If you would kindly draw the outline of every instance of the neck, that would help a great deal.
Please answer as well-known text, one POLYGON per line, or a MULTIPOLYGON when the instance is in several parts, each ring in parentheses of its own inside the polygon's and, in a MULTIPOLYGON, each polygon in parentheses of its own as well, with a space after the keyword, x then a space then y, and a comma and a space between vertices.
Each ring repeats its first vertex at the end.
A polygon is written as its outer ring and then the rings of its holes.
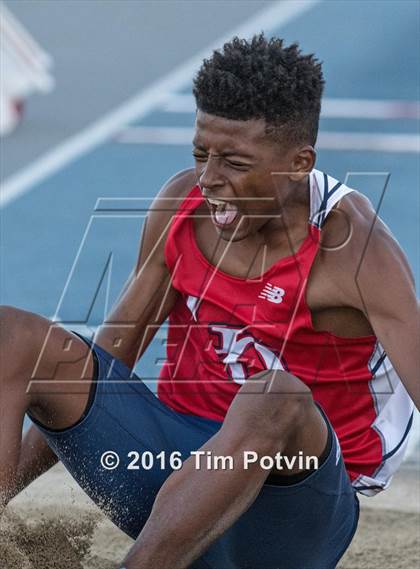
POLYGON ((281 203, 278 209, 278 215, 269 220, 261 229, 261 233, 266 239, 273 243, 278 239, 283 241, 285 233, 299 233, 302 231, 306 234, 310 211, 310 197, 309 176, 306 176, 303 180, 290 187, 285 198, 281 203))

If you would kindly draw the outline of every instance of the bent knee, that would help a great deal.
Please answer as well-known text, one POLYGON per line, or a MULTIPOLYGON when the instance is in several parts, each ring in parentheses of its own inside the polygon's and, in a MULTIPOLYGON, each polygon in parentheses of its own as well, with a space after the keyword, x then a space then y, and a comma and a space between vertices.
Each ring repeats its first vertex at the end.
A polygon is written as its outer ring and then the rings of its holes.
POLYGON ((315 404, 310 390, 301 380, 287 372, 278 370, 267 373, 258 374, 247 381, 238 393, 228 413, 242 424, 243 428, 255 437, 271 442, 281 441, 286 442, 298 430, 302 428, 310 414, 314 412, 315 404))
POLYGON ((59 367, 68 364, 76 364, 82 370, 86 367, 84 363, 90 352, 85 343, 76 336, 58 324, 36 314, 10 306, 0 306, 0 347, 3 354, 9 363, 9 367, 17 367, 23 371, 22 377, 34 379, 37 375, 42 379, 52 379, 57 373, 59 367))
POLYGON ((39 344, 39 338, 47 332, 52 323, 46 319, 36 314, 11 306, 2 305, 0 308, 0 337, 3 347, 7 346, 7 348, 12 354, 14 349, 18 350, 21 355, 30 352, 32 347, 39 344))

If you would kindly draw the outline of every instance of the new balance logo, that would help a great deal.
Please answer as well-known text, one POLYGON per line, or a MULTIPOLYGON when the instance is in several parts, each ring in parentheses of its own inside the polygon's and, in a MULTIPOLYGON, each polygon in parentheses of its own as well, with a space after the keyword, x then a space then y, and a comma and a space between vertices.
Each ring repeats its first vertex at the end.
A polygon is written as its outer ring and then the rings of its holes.
POLYGON ((270 283, 267 283, 259 295, 258 298, 266 299, 268 301, 277 304, 281 303, 285 294, 285 290, 279 287, 275 286, 270 283))

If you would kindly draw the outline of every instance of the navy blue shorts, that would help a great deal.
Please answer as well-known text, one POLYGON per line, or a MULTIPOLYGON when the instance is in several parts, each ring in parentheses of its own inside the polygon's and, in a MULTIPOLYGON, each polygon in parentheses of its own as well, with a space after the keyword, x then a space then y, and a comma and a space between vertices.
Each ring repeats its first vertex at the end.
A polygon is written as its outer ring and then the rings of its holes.
MULTIPOLYGON (((172 471, 169 456, 177 450, 185 460, 219 430, 222 423, 193 416, 177 413, 161 402, 128 367, 95 345, 97 365, 97 382, 90 406, 82 419, 73 427, 60 431, 52 431, 37 424, 51 446, 65 466, 85 491, 123 531, 133 538, 137 537, 148 518, 157 492, 172 471), (109 450, 119 455, 119 465, 114 468, 116 459, 114 455, 103 456, 109 450), (141 463, 132 452, 145 453, 141 463), (134 469, 127 468, 131 462, 134 469)), ((283 486, 265 484, 255 502, 230 529, 223 534, 191 568, 198 569, 333 569, 349 545, 356 530, 358 519, 358 502, 346 472, 336 436, 332 433, 332 446, 328 457, 319 468, 299 483, 283 486)))

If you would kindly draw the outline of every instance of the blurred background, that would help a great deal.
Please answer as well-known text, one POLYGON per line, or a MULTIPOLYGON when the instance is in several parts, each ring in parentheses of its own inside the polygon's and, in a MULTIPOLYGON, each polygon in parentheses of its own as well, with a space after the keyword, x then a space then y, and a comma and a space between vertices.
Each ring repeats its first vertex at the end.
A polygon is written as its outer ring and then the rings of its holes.
MULTIPOLYGON (((323 62, 326 85, 318 147, 318 167, 368 195, 405 250, 418 283, 419 269, 420 106, 419 3, 415 0, 284 0, 280 2, 183 0, 138 1, 118 0, 6 0, 1 7, 2 114, 0 219, 1 229, 0 301, 45 315, 83 333, 92 334, 114 301, 135 262, 145 211, 162 184, 174 173, 192 165, 191 144, 194 120, 194 103, 191 96, 191 80, 203 57, 234 35, 248 37, 261 31, 284 38, 287 43, 298 41, 305 52, 315 52, 323 62)), ((152 388, 165 354, 165 332, 163 328, 136 369, 152 388)), ((416 418, 407 465, 419 460, 419 424, 416 418)))

